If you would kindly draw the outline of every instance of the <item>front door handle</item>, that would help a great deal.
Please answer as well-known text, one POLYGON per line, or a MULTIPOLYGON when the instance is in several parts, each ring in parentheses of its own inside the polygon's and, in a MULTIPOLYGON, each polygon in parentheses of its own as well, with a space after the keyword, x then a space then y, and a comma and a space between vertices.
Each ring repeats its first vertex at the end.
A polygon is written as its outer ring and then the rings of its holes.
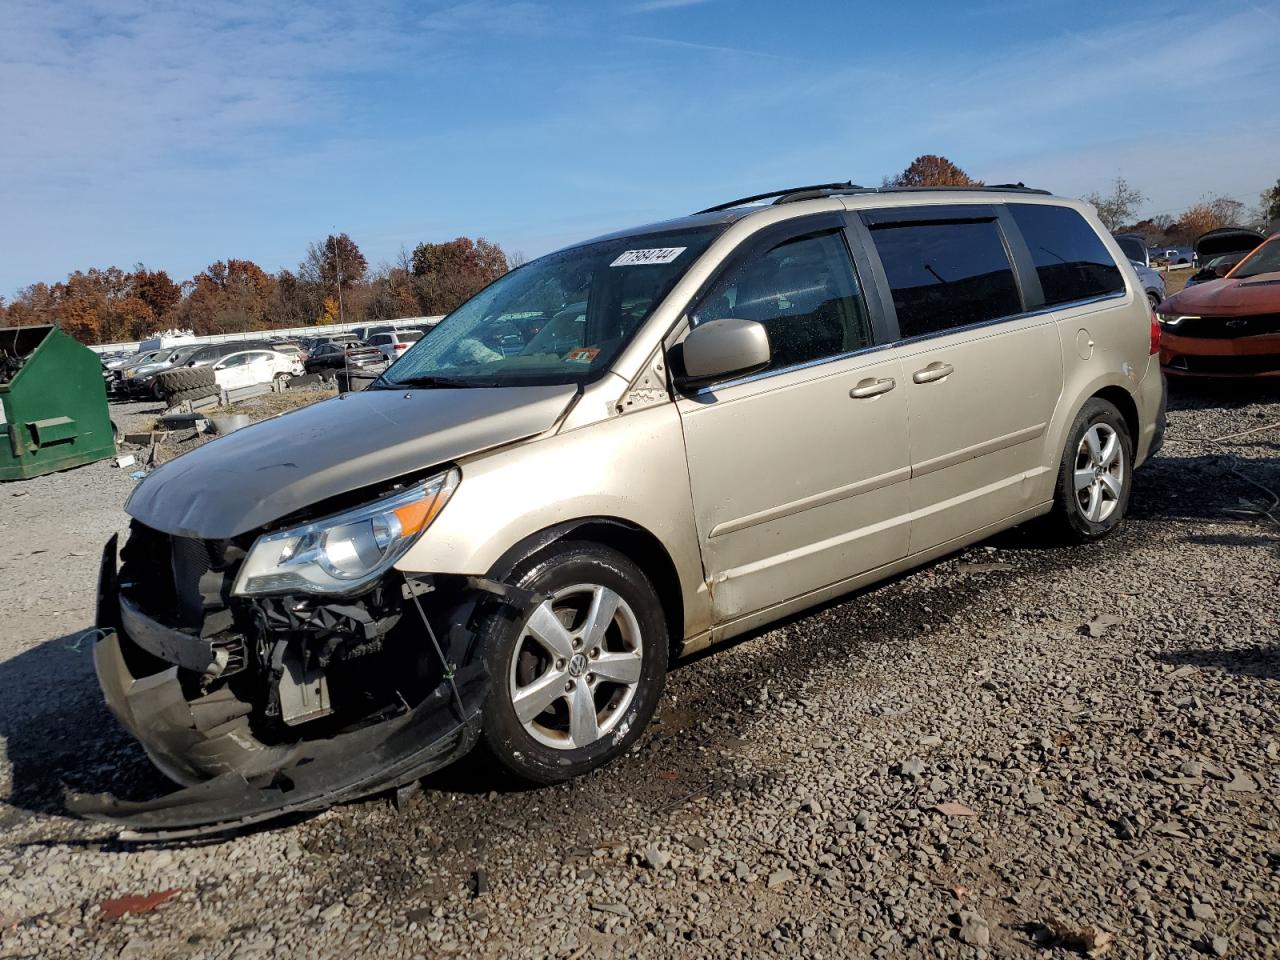
POLYGON ((954 368, 951 364, 935 361, 913 374, 913 381, 918 384, 928 383, 941 380, 954 373, 954 368))
POLYGON ((879 379, 869 378, 861 381, 850 391, 850 398, 867 398, 886 393, 896 387, 896 381, 892 378, 879 379))

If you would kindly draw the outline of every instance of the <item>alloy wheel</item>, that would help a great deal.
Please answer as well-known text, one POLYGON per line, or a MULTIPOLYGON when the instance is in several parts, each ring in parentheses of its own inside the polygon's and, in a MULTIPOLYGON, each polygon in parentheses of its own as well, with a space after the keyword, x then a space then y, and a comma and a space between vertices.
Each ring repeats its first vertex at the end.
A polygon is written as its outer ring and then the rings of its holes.
POLYGON ((526 620, 513 650, 508 671, 508 692, 515 714, 526 732, 541 744, 561 750, 581 749, 614 732, 635 696, 642 675, 643 641, 637 618, 628 604, 617 592, 598 584, 580 584, 563 588, 537 607, 526 620))
POLYGON ((1091 425, 1084 435, 1078 448, 1073 475, 1076 500, 1082 515, 1092 523, 1102 523, 1118 508, 1123 491, 1125 463, 1121 439, 1115 429, 1106 423, 1100 422, 1091 425))

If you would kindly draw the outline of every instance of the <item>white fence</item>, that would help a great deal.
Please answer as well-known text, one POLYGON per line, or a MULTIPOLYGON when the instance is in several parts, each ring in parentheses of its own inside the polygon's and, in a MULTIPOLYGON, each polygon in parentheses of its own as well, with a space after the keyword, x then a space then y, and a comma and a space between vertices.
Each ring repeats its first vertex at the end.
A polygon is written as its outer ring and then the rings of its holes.
MULTIPOLYGON (((182 343, 218 343, 245 340, 261 340, 267 337, 313 337, 353 331, 359 327, 406 326, 438 321, 440 316, 399 317, 391 320, 356 323, 312 325, 292 328, 273 328, 261 330, 201 336, 181 340, 182 343)), ((137 352, 140 341, 92 345, 89 348, 100 354, 113 353, 137 352)))

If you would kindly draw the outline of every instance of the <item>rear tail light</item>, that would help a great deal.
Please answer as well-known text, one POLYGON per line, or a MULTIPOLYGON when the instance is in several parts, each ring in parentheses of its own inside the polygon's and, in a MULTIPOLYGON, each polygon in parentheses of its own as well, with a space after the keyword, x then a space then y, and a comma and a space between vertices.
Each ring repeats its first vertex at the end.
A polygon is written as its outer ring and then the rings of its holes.
POLYGON ((397 350, 404 350, 408 348, 409 344, 405 343, 396 343, 393 347, 397 350))
POLYGON ((1150 327, 1150 354, 1154 355, 1160 353, 1161 333, 1161 329, 1154 309, 1151 314, 1150 327))

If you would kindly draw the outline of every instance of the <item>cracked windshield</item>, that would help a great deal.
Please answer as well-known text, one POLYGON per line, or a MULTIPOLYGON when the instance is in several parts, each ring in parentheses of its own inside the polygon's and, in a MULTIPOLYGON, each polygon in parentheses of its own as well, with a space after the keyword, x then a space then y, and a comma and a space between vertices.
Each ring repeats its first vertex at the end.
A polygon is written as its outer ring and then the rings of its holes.
POLYGON ((389 386, 500 386, 584 382, 607 368, 643 322, 725 226, 718 223, 712 227, 623 237, 587 244, 541 258, 507 274, 453 312, 394 365, 382 379, 389 386))

